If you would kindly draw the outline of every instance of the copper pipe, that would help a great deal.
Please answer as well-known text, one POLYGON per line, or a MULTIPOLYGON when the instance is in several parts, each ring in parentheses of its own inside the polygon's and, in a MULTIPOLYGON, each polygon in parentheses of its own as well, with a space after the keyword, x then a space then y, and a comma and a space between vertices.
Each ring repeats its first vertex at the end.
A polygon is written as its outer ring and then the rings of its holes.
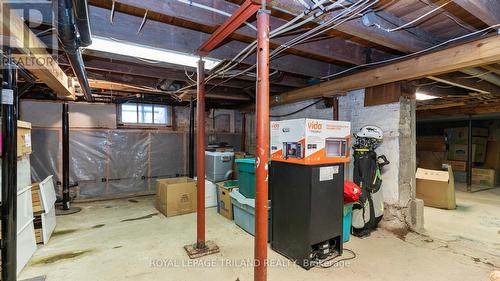
POLYGON ((267 280, 267 267, 266 269, 267 255, 268 227, 268 170, 269 148, 269 11, 260 9, 257 15, 257 65, 256 110, 256 185, 255 208, 255 254, 254 281, 263 281, 267 280))
POLYGON ((200 249, 205 248, 205 86, 204 82, 205 78, 204 69, 204 62, 201 58, 198 62, 197 75, 197 149, 197 248, 200 249))

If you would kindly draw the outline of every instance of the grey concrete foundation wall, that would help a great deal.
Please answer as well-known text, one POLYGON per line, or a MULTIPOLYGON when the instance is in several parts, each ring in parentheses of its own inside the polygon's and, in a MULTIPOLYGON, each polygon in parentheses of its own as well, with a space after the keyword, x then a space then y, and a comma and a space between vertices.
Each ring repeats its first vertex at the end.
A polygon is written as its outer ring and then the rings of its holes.
POLYGON ((403 97, 399 102, 381 105, 364 107, 364 90, 356 90, 348 93, 339 99, 339 119, 351 122, 352 133, 358 132, 363 126, 372 125, 380 127, 384 133, 384 141, 377 150, 378 155, 385 155, 391 163, 383 168, 382 177, 382 189, 386 210, 383 224, 391 228, 403 228, 410 227, 414 229, 419 229, 423 227, 423 204, 415 198, 415 185, 416 157, 415 146, 416 142, 415 125, 415 101, 403 97))

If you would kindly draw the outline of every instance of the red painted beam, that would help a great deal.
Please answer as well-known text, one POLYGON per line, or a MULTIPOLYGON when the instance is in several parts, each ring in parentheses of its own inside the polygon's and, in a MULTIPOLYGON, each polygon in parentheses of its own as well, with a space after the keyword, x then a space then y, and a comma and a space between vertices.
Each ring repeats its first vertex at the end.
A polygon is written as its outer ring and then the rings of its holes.
POLYGON ((257 71, 256 104, 256 173, 255 220, 254 261, 255 259, 254 274, 254 281, 267 281, 267 267, 266 269, 267 255, 268 225, 268 171, 269 149, 269 48, 269 11, 264 10, 260 10, 257 15, 257 71))
POLYGON ((231 34, 259 10, 260 4, 255 3, 251 0, 246 0, 224 23, 215 30, 206 42, 205 42, 199 47, 198 52, 201 55, 206 55, 214 49, 225 39, 231 34))

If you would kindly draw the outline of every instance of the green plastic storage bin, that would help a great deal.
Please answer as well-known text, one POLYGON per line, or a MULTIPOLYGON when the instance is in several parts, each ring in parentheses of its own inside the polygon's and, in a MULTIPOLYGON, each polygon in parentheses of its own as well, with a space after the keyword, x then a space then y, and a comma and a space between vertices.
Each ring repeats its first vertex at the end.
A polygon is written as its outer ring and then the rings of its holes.
POLYGON ((255 199, 255 158, 245 158, 241 159, 236 159, 235 161, 237 165, 238 172, 239 192, 245 197, 251 199, 255 199))
POLYGON ((344 243, 349 241, 350 239, 351 228, 352 220, 352 213, 353 203, 348 203, 344 205, 343 214, 343 241, 344 243))

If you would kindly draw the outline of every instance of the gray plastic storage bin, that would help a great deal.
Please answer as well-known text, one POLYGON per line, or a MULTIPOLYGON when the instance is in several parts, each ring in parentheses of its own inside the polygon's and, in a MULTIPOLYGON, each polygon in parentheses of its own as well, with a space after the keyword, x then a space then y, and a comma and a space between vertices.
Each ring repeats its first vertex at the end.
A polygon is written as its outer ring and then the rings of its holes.
POLYGON ((234 152, 215 152, 205 151, 205 171, 206 179, 213 182, 217 182, 226 180, 230 178, 232 173, 232 169, 234 157, 234 152))
MULTIPOLYGON (((230 193, 233 210, 233 214, 235 223, 244 230, 252 235, 256 234, 255 233, 255 199, 250 199, 243 196, 238 190, 239 189, 235 189, 230 193)), ((270 199, 268 202, 268 242, 271 238, 271 214, 270 199)))

